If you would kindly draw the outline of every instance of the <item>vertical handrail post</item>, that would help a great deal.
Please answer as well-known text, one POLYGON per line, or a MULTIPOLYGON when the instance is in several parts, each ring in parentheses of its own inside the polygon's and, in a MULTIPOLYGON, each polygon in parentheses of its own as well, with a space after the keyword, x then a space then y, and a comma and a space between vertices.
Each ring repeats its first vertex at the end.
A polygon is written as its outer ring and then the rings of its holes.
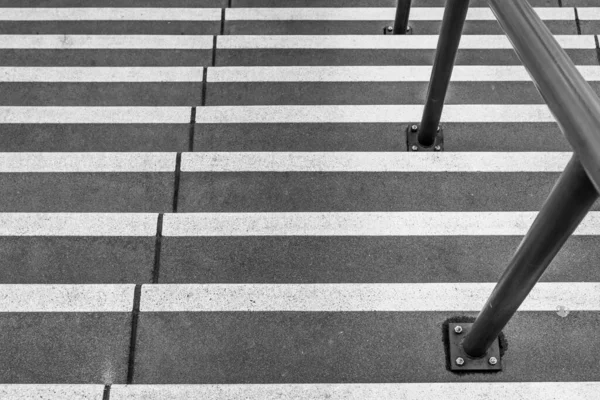
POLYGON ((406 34, 408 30, 408 24, 412 0, 398 0, 392 34, 406 34))
POLYGON ((599 195, 576 155, 574 155, 552 190, 528 232, 522 241, 510 263, 462 343, 465 353, 472 357, 482 357, 494 341, 525 299, 555 256, 589 211, 599 195))
POLYGON ((430 80, 427 97, 421 122, 418 132, 418 143, 424 147, 429 147, 434 144, 442 114, 444 102, 451 77, 460 41, 469 6, 469 0, 446 0, 445 9, 430 80))

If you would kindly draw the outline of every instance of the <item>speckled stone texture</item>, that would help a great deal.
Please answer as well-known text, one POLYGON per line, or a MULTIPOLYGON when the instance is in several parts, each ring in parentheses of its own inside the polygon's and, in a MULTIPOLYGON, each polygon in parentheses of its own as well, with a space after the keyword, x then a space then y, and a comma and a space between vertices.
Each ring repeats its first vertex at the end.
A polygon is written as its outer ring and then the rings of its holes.
POLYGON ((0 313, 0 339, 3 344, 3 348, 0 366, 0 381, 4 383, 125 383, 126 379, 131 320, 131 314, 127 313, 0 313))
MULTIPOLYGON (((141 313, 139 323, 135 383, 251 383, 410 382, 459 382, 465 379, 446 370, 440 327, 449 313, 429 312, 379 313, 273 312, 212 313, 141 313)), ((575 381, 596 380, 600 361, 589 349, 600 345, 596 327, 600 323, 598 312, 572 312, 565 319, 554 312, 520 312, 505 329, 510 347, 503 360, 504 370, 496 374, 468 375, 469 381, 575 381)))

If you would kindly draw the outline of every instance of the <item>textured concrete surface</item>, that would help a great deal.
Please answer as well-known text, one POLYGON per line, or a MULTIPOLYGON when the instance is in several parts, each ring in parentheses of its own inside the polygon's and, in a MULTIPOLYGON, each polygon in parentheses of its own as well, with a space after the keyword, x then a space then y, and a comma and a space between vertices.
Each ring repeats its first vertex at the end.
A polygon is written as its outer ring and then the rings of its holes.
MULTIPOLYGON (((521 241, 521 237, 498 236, 478 237, 455 236, 435 237, 394 237, 367 237, 363 236, 333 237, 320 236, 314 237, 166 237, 162 241, 160 283, 286 283, 385 282, 489 282, 497 280, 521 241)), ((596 266, 600 251, 600 239, 596 236, 573 236, 558 254, 542 280, 571 282, 600 280, 600 271, 596 266)))
POLYGON ((191 152, 181 153, 181 172, 198 173, 214 172, 245 173, 281 173, 286 172, 299 173, 308 172, 341 173, 345 172, 356 173, 370 172, 397 173, 439 173, 443 172, 458 173, 503 173, 562 172, 572 157, 572 152, 464 152, 460 153, 438 152, 410 152, 271 152, 191 152))
POLYGON ((111 388, 111 399, 116 400, 131 400, 180 399, 199 398, 210 400, 229 398, 288 400, 300 398, 340 400, 394 400, 398 399, 411 400, 419 400, 425 398, 443 398, 449 400, 462 400, 467 392, 471 397, 492 400, 503 400, 507 397, 518 399, 543 400, 550 398, 564 398, 575 397, 582 400, 593 400, 600 389, 600 382, 541 382, 539 383, 492 383, 384 384, 261 384, 215 385, 132 385, 128 386, 116 385, 111 388))
MULTIPOLYGON (((207 83, 206 105, 317 105, 374 104, 421 104, 427 96, 428 82, 346 82, 342 83, 316 82, 232 82, 228 83, 207 83)), ((535 104, 544 103, 533 83, 529 82, 455 82, 450 85, 445 104, 500 104, 504 103, 535 104)), ((596 81, 593 86, 600 91, 600 85, 596 81)))
POLYGON ((45 385, 31 384, 29 385, 21 384, 7 385, 0 385, 0 397, 15 400, 25 400, 34 398, 38 400, 50 400, 58 398, 72 400, 102 400, 104 388, 102 385, 45 385))
MULTIPOLYGON (((506 212, 506 211, 466 212, 363 212, 277 212, 267 213, 245 212, 217 213, 177 213, 164 215, 162 235, 175 237, 230 236, 401 236, 524 236, 538 215, 537 211, 506 212)), ((572 235, 600 235, 600 212, 591 211, 582 220, 574 231, 572 235)), ((2 219, 11 221, 4 214, 2 219)), ((10 232, 17 230, 11 226, 10 232)))
MULTIPOLYGON (((155 34, 170 35, 207 35, 220 34, 220 21, 182 21, 165 19, 160 21, 129 21, 125 17, 123 21, 57 21, 0 21, 0 34, 93 34, 100 32, 107 34, 140 35, 151 35, 155 34)), ((566 32, 566 29, 559 32, 566 32)))
MULTIPOLYGON (((388 20, 364 21, 298 21, 292 20, 284 21, 226 20, 224 33, 228 35, 266 35, 270 34, 277 35, 300 35, 304 34, 313 35, 338 35, 365 34, 370 35, 381 34, 384 28, 393 24, 393 19, 388 20)), ((504 33, 496 21, 466 21, 464 30, 464 34, 483 34, 496 35, 504 33)), ((550 20, 544 21, 553 34, 577 34, 577 28, 574 13, 571 21, 554 21, 550 20)), ((436 21, 410 21, 409 25, 415 35, 429 34, 438 34, 442 22, 436 21)), ((393 11, 391 17, 393 18, 393 11)))
POLYGON ((195 7, 202 8, 227 7, 227 0, 203 0, 201 3, 196 0, 171 0, 167 1, 163 0, 0 0, 0 7, 195 7))
MULTIPOLYGON (((258 123, 254 124, 195 124, 194 149, 205 151, 406 151, 405 131, 408 124, 384 123, 330 123, 326 124, 306 123, 291 124, 275 123, 270 124, 258 123)), ((444 147, 446 151, 569 151, 571 148, 555 123, 443 123, 445 139, 444 147)))
POLYGON ((71 124, 75 123, 98 124, 124 124, 147 123, 151 124, 172 123, 185 123, 190 122, 191 108, 185 107, 72 107, 65 106, 61 107, 42 106, 34 107, 6 106, 0 108, 0 117, 5 124, 71 124))
POLYGON ((4 345, 0 365, 0 381, 4 383, 125 383, 127 370, 128 351, 130 339, 131 313, 81 313, 63 313, 59 312, 45 313, 30 312, 26 313, 0 313, 0 339, 4 345))
POLYGON ((187 106, 191 107, 202 103, 202 82, 172 83, 86 83, 57 83, 53 82, 37 83, 10 83, 0 83, 0 91, 6 94, 0 102, 0 106, 187 106))
MULTIPOLYGON (((231 49, 217 48, 215 65, 224 66, 272 66, 345 65, 432 65, 435 54, 434 50, 388 49, 231 49)), ((491 50, 459 49, 456 61, 456 65, 521 65, 520 61, 512 49, 491 50)), ((598 65, 596 49, 564 49, 576 65, 598 65)), ((0 50, 0 56, 5 59, 11 55, 0 50)), ((36 63, 33 59, 22 63, 36 63)), ((166 59, 162 65, 169 65, 166 59)))
MULTIPOLYGON (((441 328, 443 321, 455 313, 428 312, 380 313, 270 312, 209 313, 141 313, 139 324, 135 383, 229 383, 250 382, 254 383, 433 382, 461 382, 466 378, 446 371, 441 328)), ((504 331, 508 338, 509 348, 503 359, 504 370, 496 374, 468 375, 468 381, 579 381, 596 379, 600 361, 589 349, 600 345, 596 327, 600 317, 596 312, 571 312, 565 319, 554 312, 522 312, 517 314, 504 331), (536 363, 532 369, 532 360, 539 360, 542 353, 544 362, 536 363)))
MULTIPOLYGON (((204 107, 197 111, 195 121, 199 123, 215 124, 224 123, 347 123, 410 123, 421 118, 424 106, 420 104, 400 105, 305 105, 249 106, 222 106, 204 107)), ((534 123, 555 122, 554 117, 546 104, 449 104, 444 106, 441 124, 449 122, 480 123, 484 122, 493 123, 513 122, 520 123, 534 123)), ((107 110, 89 108, 81 109, 88 113, 95 112, 92 122, 105 122, 108 112, 116 110, 121 114, 122 122, 136 122, 137 112, 136 108, 107 110), (130 118, 129 113, 135 115, 130 118)), ((143 111, 147 114, 155 110, 159 115, 150 117, 157 123, 173 121, 182 117, 166 107, 162 108, 156 107, 143 111)), ((40 108, 41 112, 34 108, 35 113, 32 117, 38 122, 55 122, 57 117, 51 114, 48 109, 40 108)), ((21 122, 20 108, 8 109, 8 121, 21 122)), ((78 122, 81 117, 66 115, 69 109, 65 108, 61 117, 64 122, 78 122)))
POLYGON ((587 20, 589 21, 581 21, 580 23, 581 29, 581 33, 584 34, 599 34, 600 32, 600 21, 596 20, 597 21, 591 21, 587 20))
POLYGON ((0 236, 20 236, 24 237, 49 236, 83 237, 88 236, 100 237, 104 236, 115 237, 123 236, 130 237, 149 237, 155 235, 158 215, 149 213, 28 213, 0 213, 0 236))
POLYGON ((116 124, 112 123, 100 124, 81 123, 77 124, 29 124, 25 122, 20 124, 0 124, 0 148, 5 152, 141 152, 158 152, 162 151, 175 152, 187 151, 189 147, 190 125, 185 123, 146 124, 142 123, 130 124, 116 124))
POLYGON ((263 212, 318 211, 524 211, 539 210, 561 173, 446 173, 416 172, 412 173, 370 172, 206 172, 202 173, 181 173, 179 208, 180 212, 263 212))
POLYGON ((159 173, 155 172, 139 173, 120 172, 116 173, 65 173, 0 173, 0 211, 5 212, 171 212, 173 204, 175 173, 159 173))
MULTIPOLYGON (((232 7, 394 7, 396 4, 396 0, 289 0, 283 3, 277 0, 232 0, 232 7)), ((445 5, 445 0, 414 0, 411 4, 415 7, 441 7, 445 5)), ((534 6, 558 6, 558 0, 530 0, 529 3, 534 6)), ((471 0, 470 6, 475 7, 481 7, 489 5, 486 0, 471 0)), ((567 0, 566 3, 573 3, 563 5, 584 5, 586 1, 590 3, 596 0, 567 0)))
MULTIPOLYGON (((479 311, 481 306, 495 287, 495 282, 487 283, 459 283, 343 284, 222 284, 144 285, 141 289, 140 313, 170 312, 379 312, 432 312, 436 311, 459 312, 479 311)), ((520 306, 518 311, 556 311, 562 308, 570 311, 600 311, 600 283, 545 283, 538 283, 520 306)))
POLYGON ((178 49, 162 49, 158 50, 138 49, 75 49, 0 49, 0 65, 5 66, 197 66, 210 65, 212 58, 212 49, 196 49, 192 50, 178 49))
POLYGON ((146 283, 151 281, 155 255, 155 237, 65 237, 58 236, 16 237, 5 236, 0 238, 0 283, 88 283, 92 284, 115 283, 146 283))
MULTIPOLYGON (((83 154, 78 163, 65 155, 62 163, 44 163, 41 154, 23 163, 5 155, 0 212, 0 282, 6 284, 0 307, 0 383, 94 383, 92 387, 25 387, 18 397, 112 398, 131 394, 133 399, 173 396, 192 398, 195 387, 143 388, 101 385, 125 384, 133 371, 133 383, 236 383, 229 387, 204 387, 207 396, 253 396, 244 383, 307 383, 305 397, 351 394, 366 399, 373 386, 331 388, 336 383, 424 382, 420 390, 438 390, 429 382, 469 382, 497 381, 503 397, 557 396, 567 386, 586 395, 595 392, 580 381, 598 380, 598 323, 599 244, 597 211, 569 240, 542 278, 549 300, 539 312, 520 312, 505 330, 510 345, 500 374, 457 376, 445 370, 440 326, 446 318, 464 313, 431 311, 454 305, 454 310, 477 310, 515 250, 535 214, 503 211, 536 211, 558 175, 558 166, 526 172, 392 172, 324 172, 335 160, 314 164, 312 172, 293 172, 294 162, 276 172, 216 172, 244 165, 213 160, 213 170, 176 173, 173 153, 166 171, 145 159, 135 168, 139 155, 122 154, 132 165, 94 163, 94 155, 83 154), (392 302, 413 290, 401 312, 374 312, 386 283, 409 284, 392 302), (137 321, 131 284, 149 284, 157 278, 159 283, 210 284, 201 295, 171 285, 142 287, 142 312, 137 321), (103 291, 111 283, 127 284, 128 298, 81 296, 83 290, 103 291), (380 210, 467 211, 450 219, 445 215, 365 213, 380 210), (170 214, 176 192, 180 211, 234 211, 230 214, 170 214), (526 385, 521 393, 512 382, 559 382, 556 390, 526 385), (50 284, 75 284, 72 292, 57 299, 50 284), (291 313, 301 293, 314 310, 291 313), (575 311, 586 308, 574 298, 588 298, 592 311, 575 311), (148 309, 148 292, 163 290, 148 309), (272 212, 299 211, 292 219, 272 212), (344 292, 323 284, 349 284, 344 292), (270 215, 247 214, 243 211, 264 211, 270 215), (330 212, 312 216, 310 209, 330 212), (314 292, 294 284, 309 284, 314 292), (323 312, 332 309, 362 312, 323 312), (333 215, 351 209, 355 214, 333 215)), ((295 20, 255 21, 247 11, 239 21, 221 21, 221 7, 250 7, 322 7, 393 7, 396 0, 171 0, 0 0, 1 7, 78 7, 54 12, 88 13, 87 6, 124 8, 105 12, 135 13, 135 7, 166 7, 146 12, 182 13, 172 8, 214 8, 212 21, 190 21, 201 10, 152 22, 133 16, 122 20, 70 21, 9 21, 15 12, 34 18, 33 10, 8 11, 0 25, 0 34, 15 33, 14 37, 0 36, 0 66, 89 66, 88 78, 74 70, 54 80, 40 71, 34 79, 14 79, 0 71, 1 106, 35 106, 0 109, 0 152, 177 152, 200 151, 400 152, 407 157, 404 128, 420 119, 419 108, 391 109, 385 104, 422 104, 427 78, 411 82, 366 81, 299 83, 292 81, 202 83, 203 68, 215 65, 424 65, 432 65, 441 8, 426 22, 419 7, 441 7, 445 0, 415 0, 411 36, 395 37, 380 34, 387 20, 356 15, 361 21, 295 20), (158 72, 118 76, 93 67, 197 67, 191 80, 158 72), (315 112, 282 111, 281 105, 377 105, 368 110, 325 108, 315 112), (273 105, 273 109, 202 106, 273 105), (218 51, 213 51, 213 36, 223 30, 218 51), (263 35, 258 37, 226 36, 232 32, 263 35)), ((528 156, 519 152, 567 152, 571 150, 547 111, 528 112, 541 101, 532 84, 522 79, 453 82, 448 97, 445 152, 511 152, 506 158, 528 156), (519 104, 486 120, 495 111, 481 108, 456 113, 456 104, 519 104)), ((582 10, 579 36, 572 7, 599 6, 588 0, 555 0, 532 0, 533 5, 567 17, 547 21, 578 66, 598 66, 597 21, 582 10)), ((521 65, 507 40, 492 20, 469 20, 457 65, 521 65)), ((252 387, 284 398, 297 388, 252 387)), ((542 153, 503 167, 527 169, 542 153)), ((0 398, 16 398, 15 389, 0 385, 0 398)), ((487 7, 486 0, 472 0, 471 7, 487 7)), ((399 393, 387 386, 381 397, 399 393)))
POLYGON ((66 313, 75 312, 127 312, 132 310, 134 299, 134 284, 120 285, 69 285, 31 284, 22 285, 2 284, 0 288, 0 294, 2 301, 0 312, 6 313, 49 312, 62 312, 66 313))

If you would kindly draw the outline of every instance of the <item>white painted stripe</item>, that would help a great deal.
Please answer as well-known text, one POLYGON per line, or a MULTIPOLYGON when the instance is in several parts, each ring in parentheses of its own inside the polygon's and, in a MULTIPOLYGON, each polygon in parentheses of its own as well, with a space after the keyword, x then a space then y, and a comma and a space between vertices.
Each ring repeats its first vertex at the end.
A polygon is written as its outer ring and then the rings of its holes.
POLYGON ((87 236, 98 237, 102 236, 117 237, 122 236, 126 237, 137 236, 147 237, 156 235, 157 214, 147 213, 0 213, 0 236, 87 236))
POLYGON ((185 49, 189 50, 212 49, 213 43, 213 36, 200 35, 196 36, 188 35, 0 35, 0 49, 59 49, 63 50, 74 49, 185 49))
POLYGON ((71 123, 88 124, 96 123, 117 124, 132 124, 179 123, 186 124, 190 122, 191 111, 190 107, 17 107, 0 107, 0 123, 27 124, 60 123, 67 124, 71 123))
MULTIPOLYGON (((524 236, 537 216, 537 212, 308 212, 288 213, 200 213, 164 214, 162 236, 186 236, 191 237, 214 236, 524 236)), ((600 236, 600 212, 589 212, 574 234, 600 236)))
POLYGON ((556 400, 560 399, 597 400, 600 392, 600 382, 493 382, 430 383, 322 384, 238 384, 224 385, 112 385, 111 390, 111 400, 182 400, 195 399, 212 400, 235 399, 258 400, 291 400, 295 399, 328 400, 458 400, 472 399, 503 400, 509 399, 516 400, 556 400))
POLYGON ((0 15, 0 20, 5 21, 221 21, 221 9, 213 8, 94 8, 82 7, 80 8, 2 8, 0 15))
MULTIPOLYGON (((369 50, 388 49, 436 49, 439 35, 264 35, 226 35, 217 37, 217 48, 226 49, 357 49, 369 50)), ((512 49, 512 45, 505 35, 463 35, 460 44, 460 49, 512 49)), ((555 38, 564 49, 596 49, 594 35, 556 35, 555 38)))
POLYGON ((203 67, 197 67, 0 67, 0 82, 203 82, 203 67))
MULTIPOLYGON (((225 16, 226 20, 235 21, 249 20, 272 21, 391 21, 395 18, 395 8, 379 8, 375 7, 363 8, 323 8, 227 8, 225 16)), ((534 9, 543 20, 565 20, 575 22, 575 14, 573 8, 543 7, 534 9)), ((415 7, 410 10, 410 21, 441 21, 443 17, 444 7, 415 7)), ((495 16, 488 7, 473 7, 468 10, 467 20, 479 20, 496 21, 495 16)))
MULTIPOLYGON (((406 123, 421 120, 423 105, 350 105, 346 106, 332 105, 319 105, 317 106, 216 106, 197 108, 196 123, 406 123)), ((442 122, 538 122, 556 122, 546 104, 532 105, 504 104, 502 105, 445 105, 442 117, 442 122)))
POLYGON ((577 7, 578 16, 580 21, 595 21, 600 20, 600 8, 598 7, 577 7))
MULTIPOLYGON (((141 312, 218 312, 265 311, 340 312, 375 311, 415 312, 452 311, 456 312, 479 311, 495 287, 495 283, 418 283, 364 284, 350 283, 352 284, 177 284, 143 285, 140 308, 141 312)), ((579 311, 600 311, 600 283, 538 283, 518 310, 525 311, 555 311, 560 306, 579 311)))
MULTIPOLYGON (((432 70, 431 66, 305 66, 301 67, 208 67, 207 82, 429 82, 432 70)), ((530 82, 531 78, 523 66, 470 66, 458 65, 453 68, 452 81, 471 82, 530 82)), ((577 68, 587 81, 600 81, 600 66, 578 66, 577 68)), ((0 67, 0 79, 3 71, 0 67)))
POLYGON ((33 399, 40 400, 54 400, 58 399, 67 400, 102 400, 104 388, 104 385, 80 384, 0 384, 0 399, 15 400, 29 400, 33 399))
POLYGON ((0 153, 0 173, 36 173, 67 172, 80 173, 89 172, 93 173, 110 172, 175 172, 176 153, 127 152, 119 153, 102 152, 94 153, 52 153, 48 152, 38 153, 29 153, 16 152, 12 153, 0 153))
MULTIPOLYGON (((181 171, 188 172, 562 172, 573 154, 565 152, 474 152, 443 153, 374 152, 196 152, 198 153, 182 153, 181 171)), ((0 171, 2 166, 0 158, 0 171)))
POLYGON ((34 284, 0 284, 0 312, 131 312, 133 308, 133 301, 135 284, 72 285, 34 284))

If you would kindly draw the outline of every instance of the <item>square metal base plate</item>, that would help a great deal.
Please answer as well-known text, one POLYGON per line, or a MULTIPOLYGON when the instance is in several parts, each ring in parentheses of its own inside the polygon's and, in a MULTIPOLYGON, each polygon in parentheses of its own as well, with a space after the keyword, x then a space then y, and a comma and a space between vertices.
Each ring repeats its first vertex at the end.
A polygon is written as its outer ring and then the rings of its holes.
POLYGON ((480 358, 472 358, 465 353, 461 343, 465 337, 470 331, 473 323, 450 323, 448 333, 449 345, 450 367, 451 371, 502 371, 499 343, 497 339, 488 350, 485 356, 480 358), (455 326, 462 326, 462 333, 455 333, 455 326), (493 356, 497 361, 493 366, 489 361, 493 356), (462 366, 457 363, 459 357, 465 362, 462 366))
POLYGON ((441 128, 438 130, 435 136, 433 146, 425 147, 420 144, 418 140, 418 128, 416 131, 411 128, 414 126, 419 126, 414 124, 408 126, 406 130, 407 144, 407 148, 409 152, 415 151, 424 152, 439 152, 444 150, 444 146, 443 129, 441 128))

